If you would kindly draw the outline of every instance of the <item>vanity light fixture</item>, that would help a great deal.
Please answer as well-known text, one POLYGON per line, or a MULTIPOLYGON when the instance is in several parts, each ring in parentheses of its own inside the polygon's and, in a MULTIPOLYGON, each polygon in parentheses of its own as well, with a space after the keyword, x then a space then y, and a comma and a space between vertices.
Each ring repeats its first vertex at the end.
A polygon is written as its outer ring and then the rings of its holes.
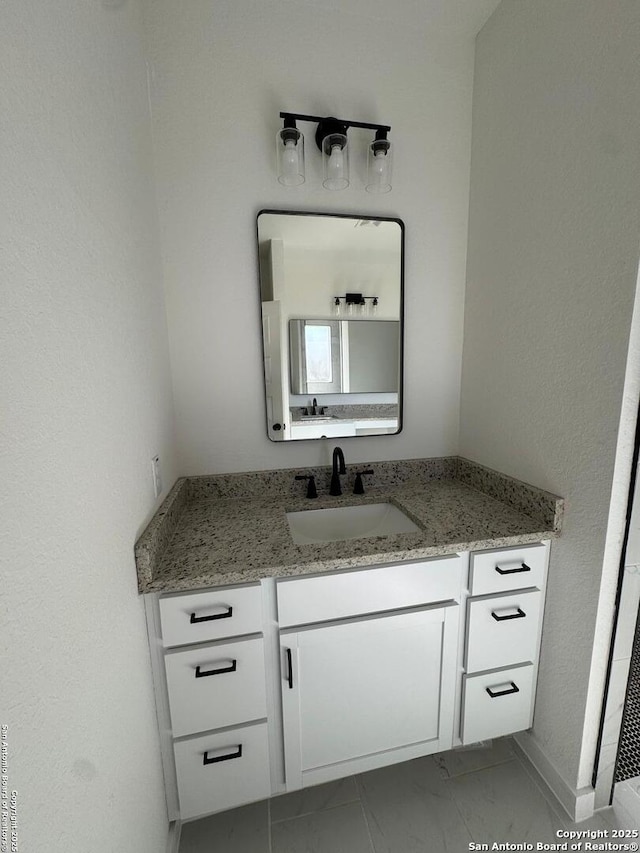
POLYGON ((343 309, 343 302, 348 314, 352 314, 356 312, 363 314, 369 313, 376 314, 379 301, 377 296, 365 296, 360 293, 347 293, 343 296, 336 296, 333 300, 333 313, 339 317, 343 309), (367 300, 371 302, 367 306, 367 300))
POLYGON ((285 186, 296 186, 302 184, 305 179, 304 156, 304 138, 301 132, 297 129, 295 118, 287 117, 284 121, 284 128, 277 133, 277 147, 278 181, 285 186))
POLYGON ((387 138, 390 126, 326 117, 281 112, 279 117, 283 119, 283 128, 277 133, 277 159, 278 181, 285 186, 297 186, 305 181, 304 160, 304 137, 295 125, 297 121, 317 123, 315 141, 322 155, 323 165, 323 187, 332 190, 341 190, 349 186, 349 150, 347 132, 349 128, 375 130, 375 140, 368 146, 367 192, 384 193, 391 191, 391 167, 392 161, 391 144, 387 138))
POLYGON ((387 138, 387 130, 377 130, 375 140, 368 146, 368 154, 367 183, 366 190, 371 193, 388 193, 391 189, 391 175, 392 155, 390 143, 387 138))

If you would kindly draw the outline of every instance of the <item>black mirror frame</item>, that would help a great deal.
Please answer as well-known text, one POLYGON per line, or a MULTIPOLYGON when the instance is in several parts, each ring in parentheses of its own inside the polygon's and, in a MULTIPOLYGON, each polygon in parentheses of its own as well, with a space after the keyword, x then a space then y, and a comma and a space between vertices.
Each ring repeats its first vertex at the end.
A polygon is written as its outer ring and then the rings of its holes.
MULTIPOLYGON (((405 268, 405 226, 404 221, 397 217, 374 216, 369 214, 359 214, 311 210, 307 211, 266 208, 262 208, 256 212, 255 234, 257 281, 259 310, 258 314, 259 336, 261 343, 262 370, 261 368, 263 392, 266 436, 271 443, 285 444, 289 442, 278 442, 270 436, 267 409, 267 399, 266 378, 264 370, 264 346, 262 322, 259 240, 259 220, 261 215, 268 214, 338 218, 356 220, 371 220, 396 223, 400 229, 400 335, 398 409, 398 428, 395 432, 384 435, 358 436, 358 438, 381 437, 391 437, 399 435, 403 431, 404 421, 404 362, 405 268)), ((323 438, 297 439, 295 441, 317 441, 323 438)), ((340 440, 347 440, 355 436, 343 436, 340 440)))

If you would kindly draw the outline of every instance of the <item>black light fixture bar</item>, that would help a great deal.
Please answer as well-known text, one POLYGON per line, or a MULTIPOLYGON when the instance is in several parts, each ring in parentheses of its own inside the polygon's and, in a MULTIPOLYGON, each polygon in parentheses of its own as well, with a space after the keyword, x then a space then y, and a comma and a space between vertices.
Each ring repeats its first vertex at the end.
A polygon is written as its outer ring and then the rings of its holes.
MULTIPOLYGON (((340 119, 330 118, 347 127, 352 127, 366 129, 378 130, 387 132, 391 132, 391 126, 340 119)), ((280 118, 298 120, 307 122, 320 123, 326 121, 328 117, 314 116, 284 112, 280 112, 280 118)))
POLYGON ((363 294, 350 292, 345 294, 345 296, 335 298, 341 299, 345 299, 346 304, 363 304, 366 299, 374 300, 378 301, 376 296, 364 296, 363 294))
POLYGON ((338 306, 343 299, 346 305, 364 305, 367 300, 371 300, 373 305, 377 306, 379 301, 377 296, 366 296, 360 293, 347 293, 342 296, 334 296, 334 305, 338 306))

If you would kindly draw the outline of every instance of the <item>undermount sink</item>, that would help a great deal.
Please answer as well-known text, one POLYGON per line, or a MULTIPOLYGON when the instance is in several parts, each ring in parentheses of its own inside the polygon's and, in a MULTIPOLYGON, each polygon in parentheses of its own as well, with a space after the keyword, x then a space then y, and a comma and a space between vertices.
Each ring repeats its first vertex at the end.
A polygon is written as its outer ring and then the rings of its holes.
POLYGON ((311 544, 379 536, 400 533, 419 532, 420 528, 399 509, 395 505, 388 503, 380 503, 344 507, 293 512, 286 513, 287 520, 293 540, 296 544, 311 544))
POLYGON ((339 419, 334 415, 302 415, 300 420, 307 422, 322 422, 335 420, 339 419))

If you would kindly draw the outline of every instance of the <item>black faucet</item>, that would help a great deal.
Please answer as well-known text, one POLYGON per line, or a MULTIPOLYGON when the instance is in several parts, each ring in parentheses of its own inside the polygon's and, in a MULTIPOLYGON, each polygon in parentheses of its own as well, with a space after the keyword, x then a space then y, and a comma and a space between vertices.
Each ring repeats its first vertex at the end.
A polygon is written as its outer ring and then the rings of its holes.
POLYGON ((346 474, 346 469, 344 455, 342 449, 339 447, 335 447, 333 451, 332 474, 329 494, 333 496, 338 496, 342 494, 339 474, 346 474))

